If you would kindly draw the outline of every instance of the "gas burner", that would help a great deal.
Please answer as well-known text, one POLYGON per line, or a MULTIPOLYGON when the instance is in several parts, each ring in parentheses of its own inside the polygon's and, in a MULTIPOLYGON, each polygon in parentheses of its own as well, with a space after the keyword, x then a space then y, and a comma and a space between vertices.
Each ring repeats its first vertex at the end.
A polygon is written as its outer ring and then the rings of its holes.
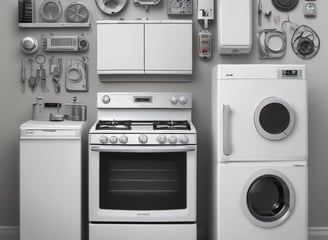
POLYGON ((189 130, 191 129, 190 124, 188 121, 174 121, 170 120, 172 121, 154 121, 153 125, 153 129, 156 130, 189 130))
POLYGON ((131 130, 131 121, 118 121, 112 120, 114 121, 98 121, 97 125, 96 126, 96 130, 131 130))

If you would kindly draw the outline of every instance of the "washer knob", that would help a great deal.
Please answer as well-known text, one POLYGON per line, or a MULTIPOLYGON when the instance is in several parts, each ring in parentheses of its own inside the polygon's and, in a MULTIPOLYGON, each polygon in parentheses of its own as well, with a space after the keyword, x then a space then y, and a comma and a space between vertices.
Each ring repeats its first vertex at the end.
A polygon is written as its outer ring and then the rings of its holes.
POLYGON ((118 139, 116 136, 111 136, 109 140, 110 142, 110 143, 114 144, 117 143, 118 139))
POLYGON ((179 139, 180 143, 185 144, 186 144, 190 141, 189 140, 188 136, 184 135, 185 136, 181 136, 179 139))
POLYGON ((147 143, 148 139, 149 138, 145 135, 140 135, 139 138, 139 142, 144 144, 147 143))
POLYGON ((178 101, 177 97, 175 96, 173 96, 170 101, 172 103, 170 104, 176 105, 178 101))
POLYGON ((121 142, 119 143, 126 144, 128 141, 128 137, 124 135, 122 136, 121 136, 119 140, 121 142))
POLYGON ((105 104, 108 104, 110 101, 111 100, 109 96, 108 95, 104 95, 102 98, 102 102, 105 104))
POLYGON ((108 142, 108 137, 106 136, 101 136, 99 139, 100 143, 105 144, 108 142))
POLYGON ((166 141, 166 136, 164 135, 159 135, 157 140, 159 140, 157 141, 161 144, 164 144, 166 141))
POLYGON ((183 96, 182 95, 179 99, 179 102, 183 105, 185 105, 188 101, 187 97, 183 96))
POLYGON ((168 143, 175 144, 177 142, 177 138, 174 136, 170 136, 168 140, 170 142, 168 143))

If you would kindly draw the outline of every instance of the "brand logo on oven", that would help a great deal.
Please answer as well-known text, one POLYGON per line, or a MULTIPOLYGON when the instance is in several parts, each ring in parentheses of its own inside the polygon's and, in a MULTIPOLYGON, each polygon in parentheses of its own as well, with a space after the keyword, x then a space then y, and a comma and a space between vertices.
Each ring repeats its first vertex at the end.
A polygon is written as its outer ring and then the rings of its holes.
POLYGON ((137 216, 143 217, 145 216, 149 216, 152 214, 148 213, 137 213, 137 216))
POLYGON ((232 73, 227 73, 226 76, 229 77, 233 77, 235 75, 232 73))

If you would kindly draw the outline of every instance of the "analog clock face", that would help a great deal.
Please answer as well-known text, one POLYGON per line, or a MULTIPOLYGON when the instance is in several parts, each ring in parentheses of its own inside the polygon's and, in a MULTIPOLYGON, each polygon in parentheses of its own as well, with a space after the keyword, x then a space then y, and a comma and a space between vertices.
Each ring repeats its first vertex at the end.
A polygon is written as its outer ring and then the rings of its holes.
POLYGON ((168 3, 168 14, 177 14, 188 15, 192 14, 192 0, 169 0, 168 3))

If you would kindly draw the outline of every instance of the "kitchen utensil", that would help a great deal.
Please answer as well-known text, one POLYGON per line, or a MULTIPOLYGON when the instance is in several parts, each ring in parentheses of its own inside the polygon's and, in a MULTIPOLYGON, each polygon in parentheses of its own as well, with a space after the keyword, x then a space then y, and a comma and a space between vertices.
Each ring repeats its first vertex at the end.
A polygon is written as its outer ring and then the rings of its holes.
POLYGON ((22 93, 26 92, 25 91, 26 74, 25 61, 25 60, 26 59, 22 58, 21 67, 21 74, 20 78, 21 86, 22 93))
POLYGON ((43 98, 41 97, 37 97, 37 99, 35 103, 33 103, 33 120, 43 120, 47 121, 50 120, 51 113, 53 115, 52 119, 59 119, 59 116, 57 115, 61 115, 61 110, 62 104, 57 102, 45 102, 43 98))
POLYGON ((35 60, 38 65, 39 63, 39 69, 37 71, 37 82, 40 82, 41 84, 41 88, 44 93, 49 91, 46 84, 46 73, 45 69, 43 65, 46 61, 46 57, 44 55, 40 54, 35 57, 35 60))
POLYGON ((77 102, 77 101, 76 97, 74 97, 72 102, 69 102, 65 104, 64 112, 65 118, 65 119, 73 121, 86 121, 87 117, 87 108, 86 104, 81 102, 77 102))
POLYGON ((34 91, 37 85, 37 81, 34 73, 34 61, 33 59, 29 59, 30 68, 30 72, 31 74, 29 79, 28 80, 29 87, 31 88, 32 92, 34 91))

